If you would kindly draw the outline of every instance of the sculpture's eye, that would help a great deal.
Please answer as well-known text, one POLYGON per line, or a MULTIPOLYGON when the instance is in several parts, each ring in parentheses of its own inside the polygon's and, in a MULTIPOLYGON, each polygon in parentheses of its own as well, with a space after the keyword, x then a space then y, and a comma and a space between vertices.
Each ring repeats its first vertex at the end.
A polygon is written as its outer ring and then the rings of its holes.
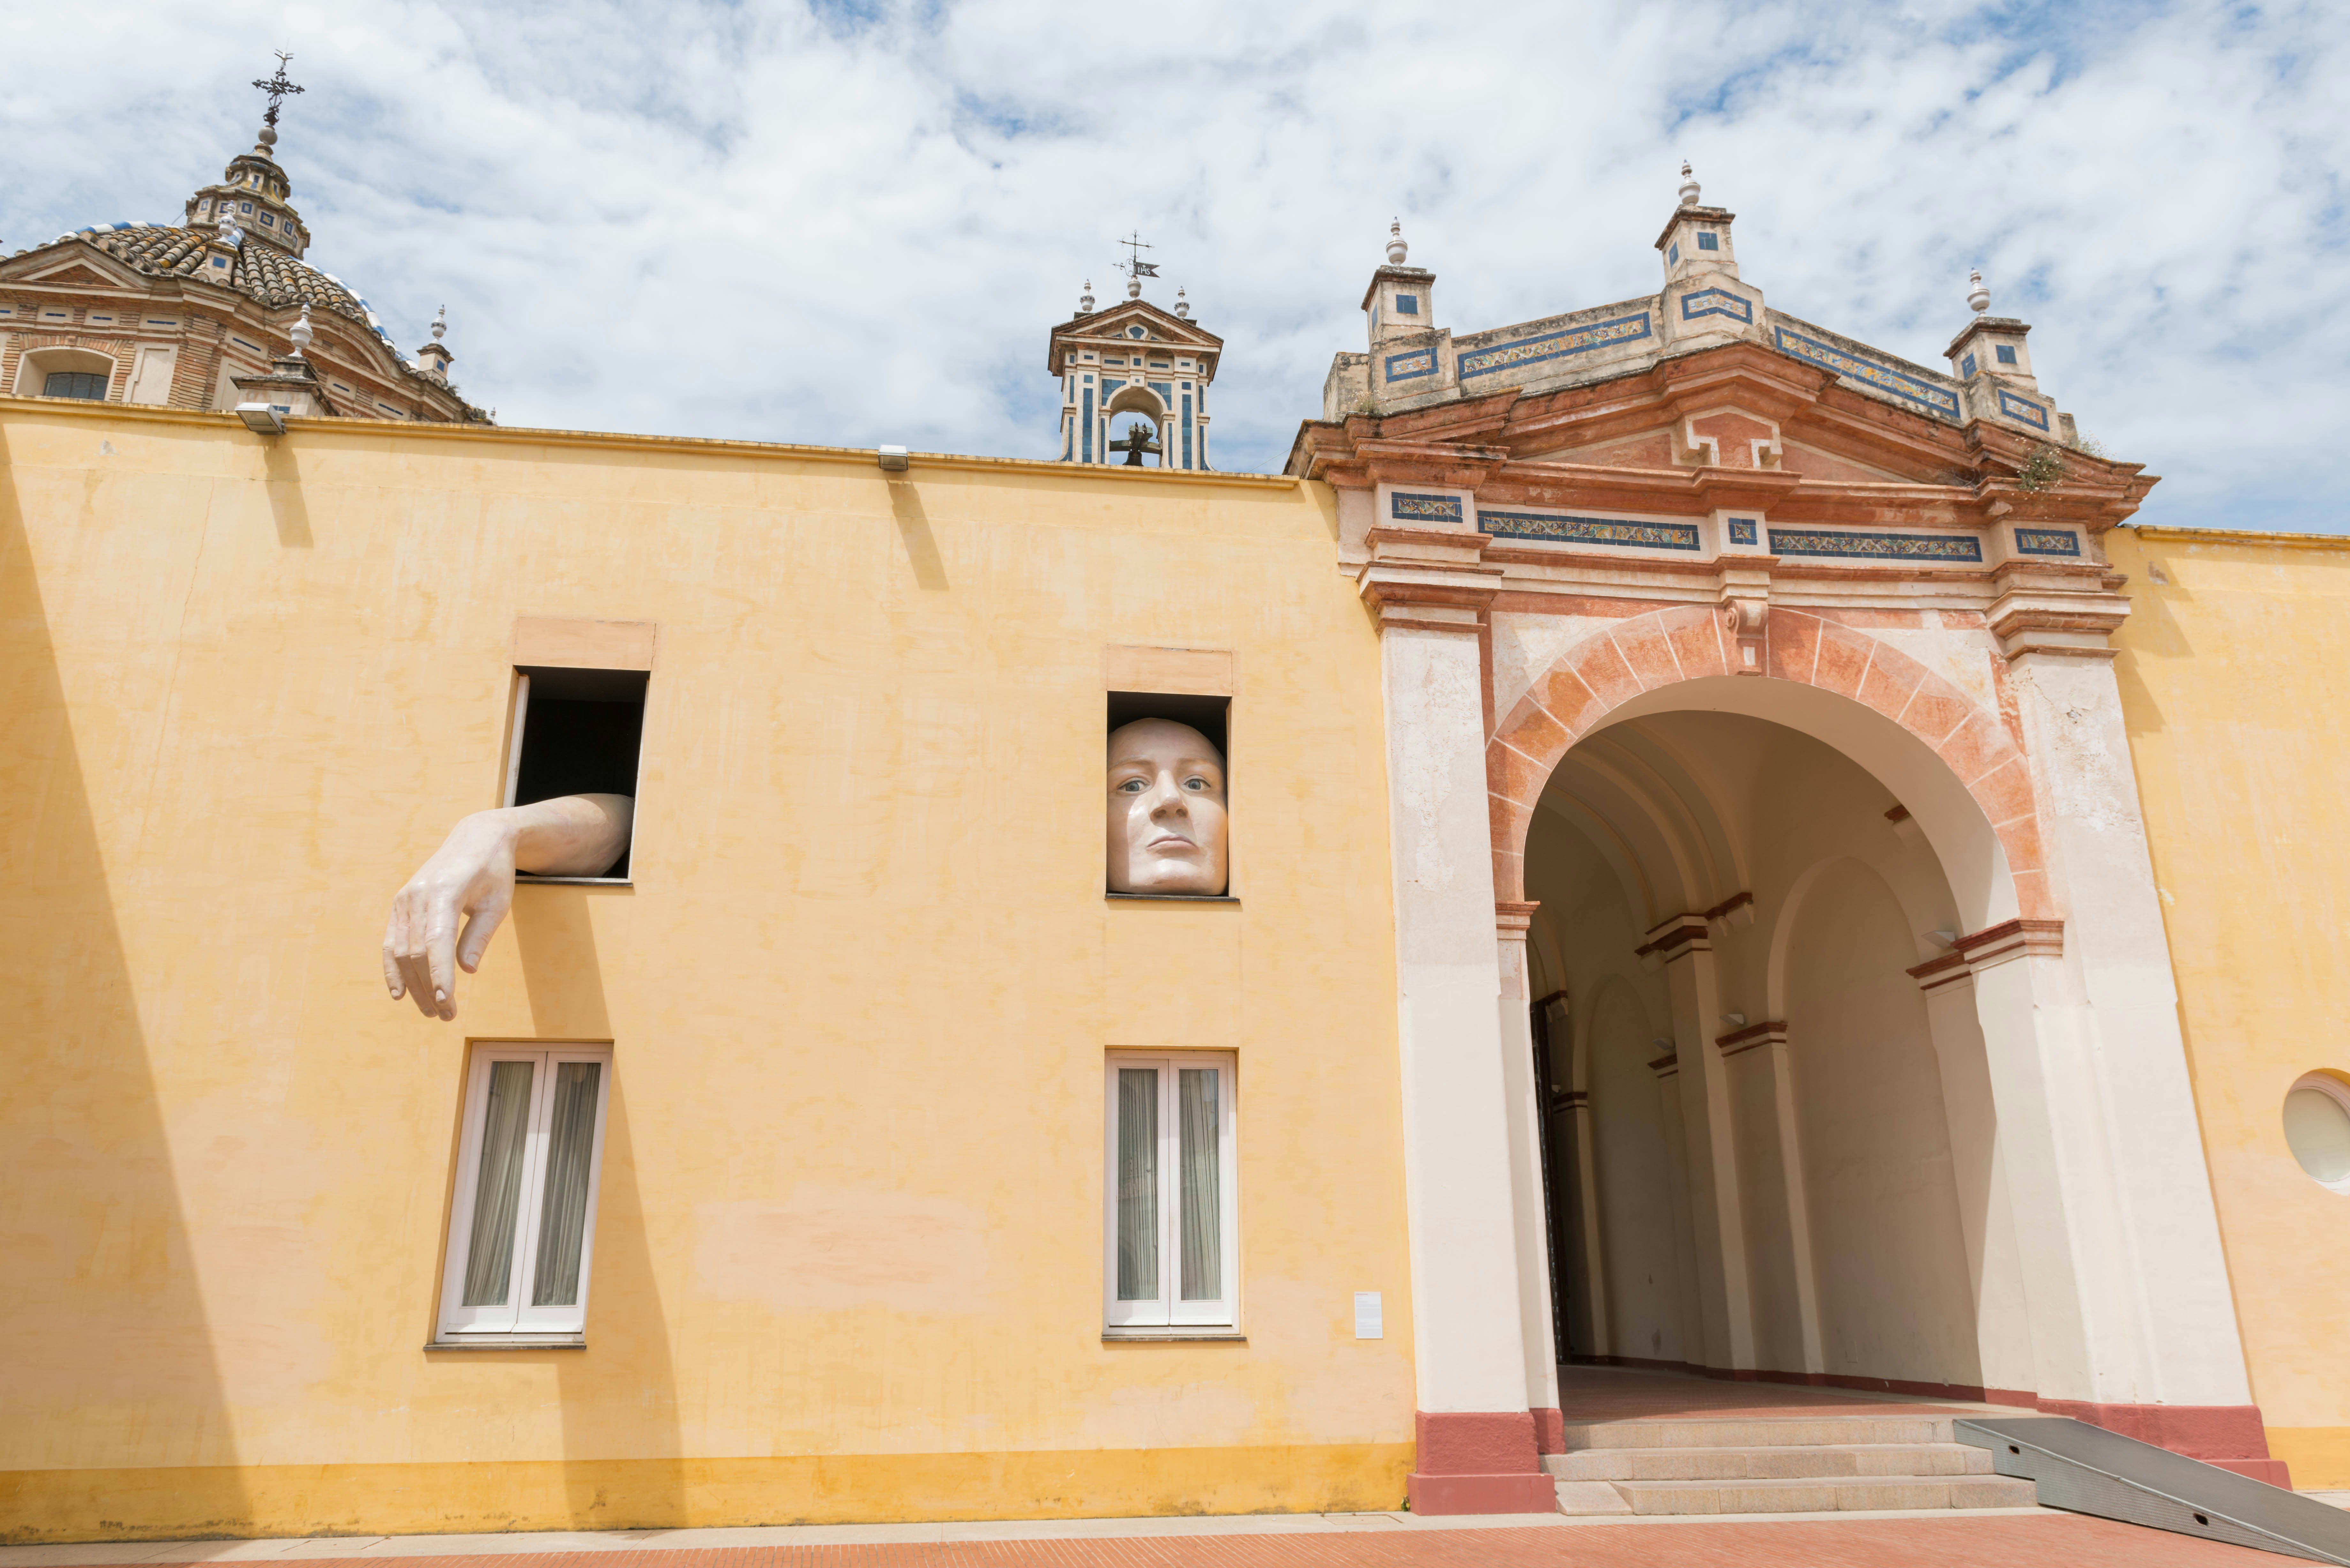
POLYGON ((1206 792, 1213 787, 1210 781, 1199 775, 1193 775, 1184 781, 1183 788, 1196 793, 1206 792))
POLYGON ((1144 792, 1147 787, 1147 782, 1140 778, 1128 778, 1120 782, 1117 787, 1118 793, 1128 794, 1138 794, 1144 792))

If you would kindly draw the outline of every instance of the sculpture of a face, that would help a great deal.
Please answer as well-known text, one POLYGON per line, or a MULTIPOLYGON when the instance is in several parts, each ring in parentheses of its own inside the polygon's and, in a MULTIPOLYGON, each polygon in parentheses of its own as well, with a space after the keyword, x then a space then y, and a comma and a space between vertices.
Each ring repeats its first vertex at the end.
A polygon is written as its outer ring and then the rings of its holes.
POLYGON ((1147 718, 1124 725, 1109 736, 1107 755, 1107 887, 1112 892, 1221 895, 1226 890, 1227 811, 1222 761, 1213 745, 1196 729, 1170 721, 1147 718))

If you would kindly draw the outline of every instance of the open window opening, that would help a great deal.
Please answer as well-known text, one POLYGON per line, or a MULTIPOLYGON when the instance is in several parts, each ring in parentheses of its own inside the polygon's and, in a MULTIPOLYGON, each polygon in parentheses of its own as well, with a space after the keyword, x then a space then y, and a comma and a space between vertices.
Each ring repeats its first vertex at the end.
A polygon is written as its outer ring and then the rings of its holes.
POLYGON ((1231 901, 1229 698, 1222 695, 1111 691, 1107 693, 1108 797, 1107 893, 1112 898, 1197 898, 1231 901))
POLYGON ((1229 1053, 1149 1054, 1114 1052, 1108 1056, 1106 1101, 1105 1334, 1145 1337, 1188 1332, 1237 1332, 1236 1061, 1229 1053))
MULTIPOLYGON (((648 672, 557 667, 525 667, 518 670, 504 804, 511 806, 576 794, 606 794, 637 796, 648 672)), ((517 880, 622 881, 629 878, 634 838, 616 863, 596 877, 535 877, 524 873, 517 880)))

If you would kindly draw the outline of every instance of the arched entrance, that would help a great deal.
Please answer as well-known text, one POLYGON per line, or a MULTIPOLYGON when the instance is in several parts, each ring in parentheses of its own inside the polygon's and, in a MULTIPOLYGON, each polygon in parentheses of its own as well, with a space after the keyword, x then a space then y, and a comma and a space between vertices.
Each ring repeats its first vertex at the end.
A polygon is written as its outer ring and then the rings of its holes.
POLYGON ((1543 1132, 1550 1172, 1549 1241, 1563 1361, 1684 1368, 1770 1379, 2026 1402, 2033 1367, 2015 1246, 1997 1162, 1983 1038, 1959 1009, 1935 1008, 1919 988, 1968 928, 1940 863, 1902 804, 1864 768, 1809 734, 1738 712, 1681 709, 1601 726, 1565 751, 1539 795, 1523 851, 1536 1031, 1550 1047, 1543 1132), (1704 928, 1667 955, 1650 943, 1683 910, 1700 911, 1704 928), (1686 1133, 1692 1125, 1711 1135, 1693 1161, 1686 1133), (1691 1167, 1712 1177, 1691 1206, 1691 1167))
POLYGON ((1723 602, 1594 615, 1607 601, 1567 599, 1567 612, 1505 617, 1434 529, 1405 541, 1422 555, 1364 572, 1380 623, 1420 1415, 1413 1507, 1463 1512, 1524 1507, 1536 1450, 1564 1441, 1556 1350, 1657 1360, 1728 1376, 2006 1397, 2133 1430, 2177 1429, 2184 1451, 2256 1459, 2265 1451, 2245 1380, 2127 766, 2111 771, 2112 671, 2101 662, 2002 659, 1979 625, 1950 636, 1936 612, 1873 607, 1864 617, 1723 602))

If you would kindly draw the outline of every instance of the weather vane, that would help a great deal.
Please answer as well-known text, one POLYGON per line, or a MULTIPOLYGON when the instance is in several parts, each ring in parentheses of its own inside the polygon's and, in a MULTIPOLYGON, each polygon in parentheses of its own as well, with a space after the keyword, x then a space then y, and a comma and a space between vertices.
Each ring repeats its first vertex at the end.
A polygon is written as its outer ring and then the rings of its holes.
POLYGON ((1128 274, 1130 278, 1138 281, 1142 277, 1159 275, 1155 265, 1140 260, 1139 253, 1140 249, 1156 248, 1147 243, 1139 241, 1138 229, 1133 235, 1116 243, 1129 248, 1129 259, 1118 265, 1118 269, 1128 274))
POLYGON ((297 95, 305 91, 304 88, 292 82, 286 75, 285 67, 291 57, 284 52, 275 51, 279 65, 271 78, 256 78, 252 85, 269 94, 269 103, 265 114, 265 124, 274 130, 278 120, 282 99, 288 95, 297 95))

